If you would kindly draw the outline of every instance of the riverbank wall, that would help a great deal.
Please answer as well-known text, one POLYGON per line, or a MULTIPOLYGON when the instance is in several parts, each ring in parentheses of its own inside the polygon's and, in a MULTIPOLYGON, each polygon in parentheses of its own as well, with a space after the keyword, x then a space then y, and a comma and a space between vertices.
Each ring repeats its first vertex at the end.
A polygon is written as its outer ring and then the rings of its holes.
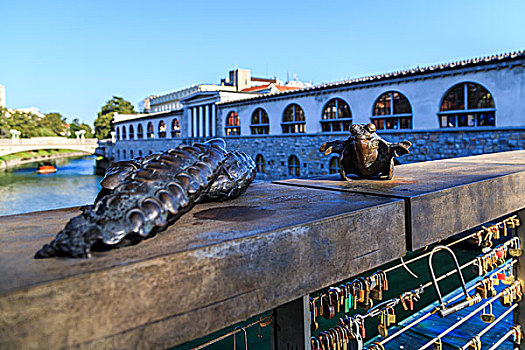
POLYGON ((25 158, 13 159, 0 162, 0 171, 4 171, 11 168, 25 164, 53 159, 64 158, 71 157, 86 156, 86 152, 67 152, 69 153, 64 153, 38 156, 29 158, 25 158))

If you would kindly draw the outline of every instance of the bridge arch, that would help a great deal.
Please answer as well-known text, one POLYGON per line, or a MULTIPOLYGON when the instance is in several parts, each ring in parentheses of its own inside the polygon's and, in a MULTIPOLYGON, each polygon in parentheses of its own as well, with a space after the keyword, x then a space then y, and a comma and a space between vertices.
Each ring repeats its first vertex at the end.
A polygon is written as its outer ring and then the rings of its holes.
POLYGON ((94 154, 98 146, 98 139, 75 139, 60 137, 35 137, 37 138, 20 139, 16 140, 6 139, 0 139, 0 156, 3 156, 16 153, 31 151, 58 149, 64 149, 82 152, 89 154, 94 154))

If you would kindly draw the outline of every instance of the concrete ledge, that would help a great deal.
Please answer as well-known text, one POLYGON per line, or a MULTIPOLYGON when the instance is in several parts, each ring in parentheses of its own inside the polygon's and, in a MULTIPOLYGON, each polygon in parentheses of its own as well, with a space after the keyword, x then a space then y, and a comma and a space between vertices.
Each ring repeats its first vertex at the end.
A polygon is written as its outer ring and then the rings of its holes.
POLYGON ((393 181, 362 180, 344 183, 334 176, 310 180, 285 180, 276 184, 256 183, 242 196, 232 202, 200 204, 161 234, 136 246, 95 254, 91 260, 59 259, 35 260, 31 258, 39 247, 53 238, 69 219, 78 213, 76 208, 0 217, 0 348, 167 348, 208 334, 405 255, 408 241, 410 249, 417 249, 519 209, 525 208, 525 151, 519 151, 452 160, 410 164, 397 167, 393 181))
POLYGON ((338 175, 320 177, 310 180, 295 179, 275 181, 276 184, 368 194, 392 198, 405 199, 406 206, 407 247, 411 250, 416 250, 458 233, 525 207, 525 151, 514 151, 477 156, 425 162, 396 166, 393 179, 389 181, 371 180, 341 181, 338 175))
POLYGON ((1 217, 0 250, 0 348, 167 348, 210 333, 298 298, 306 294, 400 257, 405 254, 404 200, 344 192, 298 188, 261 183, 255 184, 241 197, 231 202, 199 205, 164 232, 136 246, 95 254, 91 260, 59 259, 35 260, 31 257, 41 245, 49 241, 77 210, 69 209, 1 217))

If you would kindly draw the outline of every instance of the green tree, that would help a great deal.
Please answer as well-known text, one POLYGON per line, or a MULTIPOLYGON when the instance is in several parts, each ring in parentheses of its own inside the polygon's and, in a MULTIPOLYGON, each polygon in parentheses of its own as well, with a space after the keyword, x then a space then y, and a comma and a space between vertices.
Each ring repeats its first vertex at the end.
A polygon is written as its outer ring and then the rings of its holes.
POLYGON ((92 138, 93 136, 93 131, 91 127, 87 124, 83 122, 80 122, 78 118, 75 118, 70 124, 70 136, 71 138, 76 137, 75 131, 85 130, 86 131, 85 136, 87 138, 92 138))
POLYGON ((61 115, 62 114, 55 112, 50 113, 46 113, 44 118, 43 118, 38 122, 39 136, 66 136, 66 128, 65 126, 66 122, 66 118, 61 115))
POLYGON ((95 134, 96 138, 101 139, 110 137, 110 132, 114 130, 113 121, 113 117, 115 112, 123 114, 136 114, 136 112, 133 105, 129 102, 120 97, 114 96, 111 100, 107 101, 105 105, 101 109, 94 123, 95 129, 95 134))
POLYGON ((56 136, 52 130, 47 130, 41 127, 40 123, 42 119, 38 116, 31 113, 28 113, 16 110, 9 110, 4 108, 0 108, 0 137, 11 137, 10 130, 15 129, 21 131, 21 137, 50 136, 56 136))
POLYGON ((23 138, 44 136, 64 136, 75 137, 75 131, 82 130, 86 130, 85 138, 89 138, 93 137, 93 131, 91 126, 75 118, 68 128, 66 118, 59 113, 55 112, 45 114, 45 118, 34 114, 12 109, 10 110, 0 107, 0 138, 11 138, 10 130, 15 129, 20 131, 23 138))

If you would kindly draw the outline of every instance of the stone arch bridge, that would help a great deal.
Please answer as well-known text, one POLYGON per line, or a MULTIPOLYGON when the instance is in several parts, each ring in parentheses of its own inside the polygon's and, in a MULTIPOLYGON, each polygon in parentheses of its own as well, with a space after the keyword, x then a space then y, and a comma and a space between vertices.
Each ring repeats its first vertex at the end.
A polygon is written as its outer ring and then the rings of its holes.
POLYGON ((94 154, 98 144, 97 139, 74 138, 56 137, 36 137, 24 139, 17 138, 7 139, 0 139, 0 157, 3 156, 15 153, 27 151, 33 151, 45 149, 64 149, 73 150, 90 154, 94 154))

